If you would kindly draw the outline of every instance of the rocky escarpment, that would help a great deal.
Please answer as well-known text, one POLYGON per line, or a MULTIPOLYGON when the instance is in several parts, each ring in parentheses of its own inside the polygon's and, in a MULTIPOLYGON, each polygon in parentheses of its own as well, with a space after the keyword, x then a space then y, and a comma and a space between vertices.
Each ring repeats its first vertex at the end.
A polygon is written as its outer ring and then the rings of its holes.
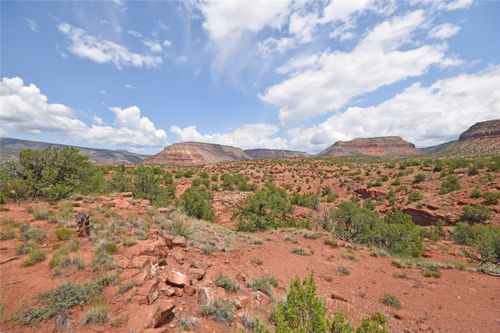
POLYGON ((482 122, 479 122, 475 124, 468 129, 459 136, 459 141, 487 138, 500 138, 500 118, 495 120, 486 121, 482 122))
POLYGON ((419 154, 419 150, 415 148, 415 145, 409 142, 405 141, 400 137, 396 136, 388 136, 386 137, 360 138, 356 138, 350 141, 338 141, 328 148, 318 154, 318 156, 323 157, 355 156, 375 156, 379 157, 388 156, 402 156, 415 155, 419 154))
POLYGON ((162 164, 185 165, 194 165, 218 163, 225 161, 250 160, 251 158, 242 149, 235 147, 223 145, 197 142, 185 142, 181 143, 176 143, 166 147, 163 151, 152 157, 143 161, 146 164, 162 164))
POLYGON ((477 123, 472 126, 460 135, 458 140, 445 143, 422 149, 427 153, 452 156, 475 156, 500 153, 500 119, 496 119, 477 123))
POLYGON ((270 149, 249 149, 244 151, 248 155, 253 159, 274 158, 286 158, 303 157, 307 157, 308 153, 304 152, 288 150, 270 149))

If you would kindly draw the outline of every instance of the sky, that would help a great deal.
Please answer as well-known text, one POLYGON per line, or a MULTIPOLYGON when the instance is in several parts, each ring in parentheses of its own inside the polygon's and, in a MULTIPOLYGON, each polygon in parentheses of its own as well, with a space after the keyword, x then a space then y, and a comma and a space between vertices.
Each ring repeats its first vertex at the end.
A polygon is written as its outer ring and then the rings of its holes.
POLYGON ((451 0, 447 1, 414 0, 248 1, 111 1, 1 1, 0 136, 103 148, 122 149, 144 153, 155 153, 174 142, 197 141, 226 144, 244 148, 271 148, 318 152, 337 141, 363 137, 397 135, 421 148, 453 140, 475 122, 500 118, 500 1, 451 0))

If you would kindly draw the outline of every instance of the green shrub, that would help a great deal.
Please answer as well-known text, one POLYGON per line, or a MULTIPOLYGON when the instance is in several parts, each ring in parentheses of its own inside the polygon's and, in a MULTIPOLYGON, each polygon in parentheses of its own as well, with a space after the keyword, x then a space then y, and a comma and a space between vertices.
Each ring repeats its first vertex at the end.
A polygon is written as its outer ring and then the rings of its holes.
POLYGON ((173 184, 169 184, 161 185, 161 170, 151 167, 140 165, 134 171, 133 192, 135 197, 142 199, 149 199, 154 206, 165 206, 171 202, 175 197, 175 189, 173 184))
POLYGON ((114 173, 110 181, 109 182, 109 186, 112 192, 127 192, 131 190, 131 181, 128 176, 126 172, 126 170, 124 164, 121 164, 114 173))
POLYGON ((423 173, 419 173, 414 176, 413 184, 414 183, 419 183, 424 181, 426 177, 425 176, 423 173))
POLYGON ((268 275, 264 275, 260 277, 252 279, 249 284, 249 287, 253 289, 255 291, 260 291, 265 294, 269 296, 272 296, 272 287, 276 287, 278 286, 278 282, 276 278, 272 276, 268 275))
POLYGON ((313 250, 309 249, 311 248, 298 247, 294 247, 291 252, 298 255, 305 256, 309 256, 313 255, 313 250))
POLYGON ((201 309, 201 315, 210 317, 216 321, 220 323, 228 325, 234 322, 236 309, 233 301, 226 299, 215 299, 213 302, 203 305, 201 309))
POLYGON ((337 273, 340 275, 349 275, 350 273, 350 268, 348 266, 344 265, 337 265, 336 268, 337 273))
POLYGON ((220 274, 220 275, 216 277, 215 283, 217 287, 221 287, 228 291, 232 292, 236 292, 239 288, 237 284, 230 278, 226 275, 220 274))
POLYGON ((21 235, 24 240, 32 240, 37 242, 41 242, 46 236, 45 232, 39 229, 34 227, 31 227, 27 229, 23 231, 22 231, 21 235))
POLYGON ((482 223, 486 221, 490 218, 491 214, 491 212, 488 208, 481 205, 475 204, 471 205, 464 205, 462 209, 462 213, 460 219, 467 222, 472 223, 482 223))
POLYGON ((46 253, 39 249, 32 249, 29 254, 29 258, 22 262, 22 267, 26 267, 34 265, 45 260, 46 258, 46 253))
POLYGON ((87 324, 103 324, 107 323, 109 319, 108 314, 108 306, 106 305, 98 305, 90 308, 85 314, 84 319, 84 323, 87 324))
MULTIPOLYGON (((294 332, 309 333, 353 333, 354 330, 348 321, 346 314, 338 311, 330 321, 327 316, 327 308, 324 302, 317 294, 316 284, 312 276, 301 281, 299 278, 294 278, 290 283, 290 287, 285 301, 278 305, 274 310, 272 314, 271 319, 275 324, 274 330, 267 328, 257 319, 254 324, 253 332, 258 333, 290 333, 294 332)), ((363 318, 360 325, 355 332, 358 333, 387 333, 388 329, 385 317, 378 312, 368 317, 363 318)))
POLYGON ((292 204, 309 208, 316 210, 318 209, 319 205, 319 196, 316 194, 312 193, 308 193, 302 194, 297 193, 295 194, 294 194, 291 200, 292 204))
POLYGON ((56 238, 60 241, 68 240, 71 236, 71 233, 69 229, 62 227, 61 228, 57 228, 55 232, 56 236, 56 238))
POLYGON ((466 245, 474 247, 480 255, 482 261, 486 262, 499 263, 500 261, 500 226, 490 226, 478 224, 472 225, 459 222, 453 230, 451 235, 453 240, 460 245, 466 245))
POLYGON ((448 175, 446 179, 442 181, 441 186, 439 193, 440 194, 446 194, 460 189, 460 185, 457 176, 453 175, 448 175))
POLYGON ((476 198, 474 199, 480 198, 481 194, 480 190, 478 189, 480 188, 474 187, 471 192, 470 197, 471 198, 476 198))
POLYGON ((48 220, 49 216, 49 212, 47 208, 43 207, 39 207, 41 208, 37 208, 33 209, 33 215, 36 220, 48 220))
POLYGON ((3 169, 6 180, 0 188, 3 197, 14 200, 29 197, 35 198, 39 197, 54 200, 62 199, 70 195, 81 185, 87 182, 92 176, 91 166, 87 157, 80 155, 78 149, 71 147, 66 148, 56 147, 51 147, 41 150, 24 150, 19 153, 19 158, 15 161, 9 163, 7 167, 3 169))
POLYGON ((69 309, 76 305, 83 305, 101 294, 102 290, 102 287, 96 284, 81 284, 65 283, 52 290, 40 293, 38 297, 42 304, 42 307, 34 308, 23 306, 16 312, 15 319, 24 325, 31 324, 47 319, 51 318, 62 311, 69 309))
POLYGON ((278 187, 270 182, 266 187, 252 195, 247 197, 244 204, 235 215, 238 220, 237 230, 242 231, 252 231, 265 230, 285 226, 288 219, 293 210, 293 207, 288 198, 286 191, 278 187))
POLYGON ((401 308, 401 304, 397 297, 391 294, 384 294, 381 300, 382 303, 386 305, 390 306, 396 309, 400 309, 401 308))
POLYGON ((495 205, 498 203, 500 196, 500 192, 496 191, 489 191, 484 194, 485 204, 488 205, 495 205))
POLYGON ((423 197, 421 192, 419 191, 413 191, 409 193, 408 198, 409 202, 415 202, 420 201, 423 197))
POLYGON ((11 228, 10 228, 5 231, 0 232, 0 240, 10 240, 15 238, 16 236, 16 235, 15 231, 11 228))
POLYGON ((191 223, 184 215, 180 214, 173 214, 171 217, 171 221, 172 222, 167 225, 167 229, 170 234, 174 236, 178 236, 176 235, 182 236, 188 239, 193 232, 193 229, 191 223))
POLYGON ((186 214, 201 219, 212 221, 215 217, 213 208, 210 202, 212 197, 209 191, 203 186, 199 186, 195 187, 191 187, 185 191, 181 197, 181 205, 186 214))
POLYGON ((336 236, 343 240, 352 241, 360 241, 372 226, 378 223, 379 218, 377 213, 368 209, 359 207, 357 203, 350 201, 346 201, 339 204, 337 208, 330 211, 330 216, 336 223, 334 229, 336 236))

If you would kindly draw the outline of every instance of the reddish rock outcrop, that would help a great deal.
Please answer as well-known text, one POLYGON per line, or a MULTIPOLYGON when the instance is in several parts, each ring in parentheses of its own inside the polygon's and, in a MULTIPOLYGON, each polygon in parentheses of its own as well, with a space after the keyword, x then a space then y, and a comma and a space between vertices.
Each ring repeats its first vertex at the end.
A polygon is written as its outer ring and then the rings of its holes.
POLYGON ((385 137, 363 138, 356 138, 350 141, 338 141, 327 149, 319 153, 318 156, 323 157, 354 156, 375 156, 379 157, 386 156, 402 156, 417 155, 421 152, 417 149, 416 149, 414 144, 408 142, 397 136, 389 136, 385 137))
POLYGON ((250 160, 251 158, 242 149, 235 147, 223 145, 197 142, 185 142, 181 143, 176 143, 166 147, 163 151, 154 156, 143 161, 146 164, 160 164, 183 165, 194 165, 218 163, 225 161, 250 160))
POLYGON ((425 208, 403 207, 403 212, 411 216, 414 223, 423 226, 427 226, 435 224, 437 221, 441 220, 445 222, 451 222, 451 219, 448 217, 435 211, 425 208))

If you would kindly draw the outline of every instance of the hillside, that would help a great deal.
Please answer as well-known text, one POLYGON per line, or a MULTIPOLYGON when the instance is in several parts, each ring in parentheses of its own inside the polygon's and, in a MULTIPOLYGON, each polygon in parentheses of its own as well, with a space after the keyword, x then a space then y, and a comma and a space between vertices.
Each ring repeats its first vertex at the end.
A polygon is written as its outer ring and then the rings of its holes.
POLYGON ((243 151, 253 159, 272 158, 283 158, 304 157, 308 157, 308 153, 304 152, 288 150, 272 149, 248 149, 243 151))
POLYGON ((451 156, 474 156, 500 153, 500 119, 481 122, 479 122, 473 125, 459 136, 458 140, 445 143, 429 147, 423 149, 424 152, 432 154, 451 156))
POLYGON ((350 141, 338 141, 334 144, 321 152, 316 156, 321 157, 359 156, 373 156, 377 157, 394 156, 402 156, 417 155, 421 153, 413 144, 403 140, 401 137, 395 136, 389 136, 385 137, 361 138, 356 138, 350 141))
POLYGON ((195 165, 217 163, 227 161, 249 160, 253 159, 245 153, 242 149, 235 147, 223 145, 197 142, 183 142, 181 143, 176 143, 166 147, 163 151, 143 161, 143 163, 150 164, 161 164, 184 165, 195 165))
MULTIPOLYGON (((148 156, 129 152, 124 150, 113 150, 93 148, 74 146, 79 149, 82 155, 88 156, 91 161, 97 163, 123 163, 132 164, 137 163, 148 156)), ((4 162, 16 159, 19 153, 23 150, 27 149, 38 150, 53 146, 58 147, 69 147, 66 145, 17 139, 11 138, 0 138, 0 147, 1 151, 0 156, 0 162, 4 162)))

